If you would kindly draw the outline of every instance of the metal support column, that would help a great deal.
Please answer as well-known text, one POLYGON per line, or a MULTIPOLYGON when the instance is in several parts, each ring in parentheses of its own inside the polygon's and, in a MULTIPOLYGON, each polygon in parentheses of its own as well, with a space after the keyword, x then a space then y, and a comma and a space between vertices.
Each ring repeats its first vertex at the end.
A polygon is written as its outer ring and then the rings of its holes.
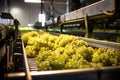
POLYGON ((94 25, 95 24, 94 21, 89 21, 88 23, 88 16, 87 15, 84 17, 85 23, 86 32, 85 37, 87 37, 88 38, 92 36, 94 25))
POLYGON ((60 27, 60 33, 62 33, 63 27, 63 25, 58 26, 60 27))
POLYGON ((8 0, 5 0, 5 12, 8 12, 8 0))
POLYGON ((41 0, 41 14, 43 14, 43 13, 44 9, 43 11, 44 0, 41 0))
POLYGON ((48 31, 48 27, 45 23, 45 31, 47 32, 48 31))
POLYGON ((86 30, 85 37, 89 38, 87 37, 89 37, 89 33, 88 22, 87 16, 86 14, 84 18, 85 22, 85 26, 86 30))
POLYGON ((70 0, 66 0, 66 13, 69 13, 70 11, 70 0))
POLYGON ((105 33, 106 29, 106 23, 103 23, 104 31, 105 33))
POLYGON ((53 0, 51 0, 50 5, 50 20, 52 20, 53 28, 54 26, 54 9, 53 4, 53 0))

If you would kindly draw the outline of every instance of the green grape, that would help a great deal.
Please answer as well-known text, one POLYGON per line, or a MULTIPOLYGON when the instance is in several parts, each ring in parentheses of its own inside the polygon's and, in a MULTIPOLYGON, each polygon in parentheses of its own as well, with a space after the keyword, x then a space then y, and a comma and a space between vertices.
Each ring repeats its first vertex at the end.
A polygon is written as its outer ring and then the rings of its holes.
POLYGON ((110 58, 110 62, 112 66, 116 66, 120 64, 119 63, 117 59, 115 58, 110 58))
POLYGON ((79 64, 79 68, 89 68, 90 66, 88 61, 82 58, 81 58, 78 60, 79 64))
POLYGON ((54 52, 59 54, 63 54, 64 52, 64 48, 62 47, 58 47, 54 52))
POLYGON ((51 48, 47 43, 37 42, 36 41, 35 48, 36 46, 36 51, 38 51, 38 53, 41 49, 42 48, 46 48, 47 50, 51 48))
POLYGON ((40 35, 40 38, 42 42, 46 42, 46 44, 49 40, 49 39, 52 35, 48 33, 43 33, 45 34, 40 35))
POLYGON ((66 38, 64 38, 60 41, 58 46, 61 47, 65 47, 68 42, 69 44, 69 40, 66 38))
POLYGON ((107 53, 109 57, 109 61, 111 65, 115 66, 120 65, 119 63, 120 61, 120 51, 112 50, 107 50, 106 55, 107 53))
POLYGON ((51 61, 51 65, 52 69, 57 70, 63 69, 65 63, 63 63, 65 62, 58 59, 53 60, 55 61, 51 61))
POLYGON ((58 70, 63 69, 65 64, 65 60, 67 59, 67 56, 59 53, 52 53, 49 57, 48 55, 47 61, 49 61, 51 66, 53 70, 58 70))
POLYGON ((34 37, 39 36, 38 32, 34 31, 30 32, 29 32, 22 35, 22 39, 25 45, 26 45, 28 41, 30 38, 30 37, 34 37))
POLYGON ((22 39, 26 47, 28 41, 30 37, 26 32, 23 36, 22 34, 22 39))
MULTIPOLYGON (((41 62, 47 60, 48 56, 49 56, 53 53, 52 52, 51 50, 48 50, 44 51, 39 51, 39 53, 37 57, 37 61, 41 62)), ((42 49, 43 49, 43 48, 42 47, 42 49)))
POLYGON ((81 57, 86 60, 90 62, 92 61, 92 55, 94 50, 92 49, 94 48, 83 46, 78 48, 77 47, 76 52, 78 55, 79 53, 81 57))
POLYGON ((70 59, 69 58, 65 65, 65 69, 75 69, 79 68, 80 65, 79 64, 78 60, 70 59))
POLYGON ((38 36, 39 35, 38 32, 34 31, 27 33, 32 37, 38 36))
POLYGON ((48 42, 47 42, 49 46, 53 49, 54 49, 55 41, 56 41, 58 37, 56 36, 51 35, 50 37, 49 35, 49 39, 48 42))
POLYGON ((88 43, 82 40, 75 40, 71 42, 71 44, 76 46, 80 47, 84 45, 84 46, 88 46, 88 43))
POLYGON ((49 61, 44 61, 38 64, 39 71, 40 70, 41 71, 52 70, 52 66, 51 68, 50 63, 49 61))
POLYGON ((55 42, 58 38, 58 36, 51 35, 50 37, 49 35, 49 41, 53 43, 55 43, 55 42))
POLYGON ((103 66, 114 66, 119 65, 120 52, 116 52, 115 50, 106 49, 100 48, 93 54, 93 58, 92 61, 96 63, 102 63, 103 66))
POLYGON ((36 56, 36 54, 37 54, 35 50, 35 46, 27 45, 25 49, 27 57, 31 57, 31 58, 36 56))
POLYGON ((61 57, 66 63, 68 61, 69 57, 67 54, 63 53, 61 56, 61 57))
POLYGON ((27 43, 27 45, 32 45, 36 44, 36 42, 40 40, 38 37, 30 37, 27 43))
POLYGON ((87 63, 90 63, 82 58, 81 57, 79 54, 74 54, 72 57, 72 59, 68 59, 68 61, 66 63, 65 68, 68 69, 73 69, 84 68, 88 68, 89 66, 89 64, 87 63))
POLYGON ((72 55, 72 59, 77 60, 78 60, 83 57, 78 53, 75 53, 77 54, 72 55))
POLYGON ((92 62, 95 63, 100 62, 100 55, 99 57, 100 53, 99 55, 97 51, 96 52, 95 51, 93 55, 92 62))
POLYGON ((67 35, 63 35, 63 34, 59 36, 55 42, 55 44, 54 48, 60 47, 64 47, 69 43, 71 43, 74 39, 75 41, 76 37, 67 35))
POLYGON ((54 49, 54 43, 50 42, 46 43, 48 44, 49 48, 54 49))
POLYGON ((96 50, 93 55, 92 62, 98 63, 96 62, 101 62, 101 56, 100 55, 104 53, 106 50, 103 48, 100 48, 96 49, 96 50))
POLYGON ((95 63, 91 62, 90 64, 90 68, 98 68, 103 67, 103 64, 101 63, 95 63))
POLYGON ((75 54, 75 50, 72 46, 71 44, 69 47, 65 47, 64 53, 68 55, 70 57, 72 57, 73 54, 75 54))

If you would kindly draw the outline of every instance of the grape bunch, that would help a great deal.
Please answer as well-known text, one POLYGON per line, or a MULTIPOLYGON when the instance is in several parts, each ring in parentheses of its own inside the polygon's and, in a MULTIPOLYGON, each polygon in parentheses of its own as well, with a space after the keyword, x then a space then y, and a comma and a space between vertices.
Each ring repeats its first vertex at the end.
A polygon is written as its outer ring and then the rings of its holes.
POLYGON ((120 52, 117 50, 113 50, 101 48, 99 48, 94 52, 92 60, 93 63, 101 63, 103 67, 104 66, 115 66, 120 65, 120 52))
POLYGON ((70 35, 66 35, 62 34, 58 36, 53 35, 43 31, 36 32, 34 31, 35 32, 30 32, 23 35, 22 38, 23 41, 26 46, 25 48, 27 57, 31 57, 29 58, 35 57, 36 59, 36 63, 40 71, 47 70, 54 70, 69 69, 73 69, 90 68, 95 68, 107 66, 115 66, 120 65, 120 50, 115 50, 100 48, 94 48, 88 45, 89 44, 85 41, 81 40, 80 41, 78 37, 70 35))
POLYGON ((39 33, 35 31, 31 31, 33 32, 24 33, 26 34, 22 35, 22 39, 26 47, 27 43, 31 37, 35 37, 39 36, 39 33))
POLYGON ((25 48, 26 53, 27 57, 32 58, 36 56, 36 53, 35 46, 29 45, 28 44, 25 48))

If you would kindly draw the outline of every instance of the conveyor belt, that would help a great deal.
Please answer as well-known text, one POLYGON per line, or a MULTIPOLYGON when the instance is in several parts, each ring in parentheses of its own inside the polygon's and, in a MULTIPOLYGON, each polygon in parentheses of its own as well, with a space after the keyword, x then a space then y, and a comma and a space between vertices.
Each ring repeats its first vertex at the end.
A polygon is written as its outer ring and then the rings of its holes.
MULTIPOLYGON (((37 58, 26 58, 25 52, 24 50, 26 49, 23 49, 24 63, 26 64, 24 64, 25 66, 25 72, 19 73, 17 73, 7 74, 8 80, 26 80, 24 79, 29 80, 83 80, 81 79, 88 80, 114 80, 112 79, 116 80, 120 80, 120 75, 119 77, 120 71, 120 66, 114 67, 115 66, 111 67, 96 68, 86 69, 77 69, 65 70, 61 70, 45 71, 38 71, 38 70, 35 60, 37 58)), ((23 48, 24 48, 23 42, 22 41, 23 48)), ((105 44, 100 44, 103 45, 105 44)))
MULTIPOLYGON (((89 42, 87 43, 91 46, 98 47, 96 48, 100 47, 110 49, 120 49, 120 43, 118 43, 106 41, 93 39, 83 37, 79 37, 79 39, 83 40, 87 42, 89 42)), ((52 33, 50 34, 57 35, 57 36, 61 34, 58 33, 52 33)))
POLYGON ((83 40, 87 42, 88 42, 88 44, 92 46, 100 48, 98 47, 100 47, 108 49, 120 49, 120 43, 111 42, 107 41, 100 40, 92 39, 81 37, 78 38, 82 40, 83 40))
POLYGON ((30 69, 30 71, 38 71, 38 68, 35 61, 35 58, 27 58, 29 67, 30 69))

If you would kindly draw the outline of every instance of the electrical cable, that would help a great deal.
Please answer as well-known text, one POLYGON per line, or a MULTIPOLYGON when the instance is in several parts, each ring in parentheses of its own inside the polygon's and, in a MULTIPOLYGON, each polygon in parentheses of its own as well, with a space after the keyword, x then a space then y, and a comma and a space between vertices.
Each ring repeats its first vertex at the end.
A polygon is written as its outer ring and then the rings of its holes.
POLYGON ((45 8, 45 4, 43 4, 43 8, 46 13, 49 14, 50 14, 48 10, 45 8))
POLYGON ((62 15, 63 13, 60 12, 55 9, 53 5, 53 8, 54 12, 58 13, 58 14, 62 15))

